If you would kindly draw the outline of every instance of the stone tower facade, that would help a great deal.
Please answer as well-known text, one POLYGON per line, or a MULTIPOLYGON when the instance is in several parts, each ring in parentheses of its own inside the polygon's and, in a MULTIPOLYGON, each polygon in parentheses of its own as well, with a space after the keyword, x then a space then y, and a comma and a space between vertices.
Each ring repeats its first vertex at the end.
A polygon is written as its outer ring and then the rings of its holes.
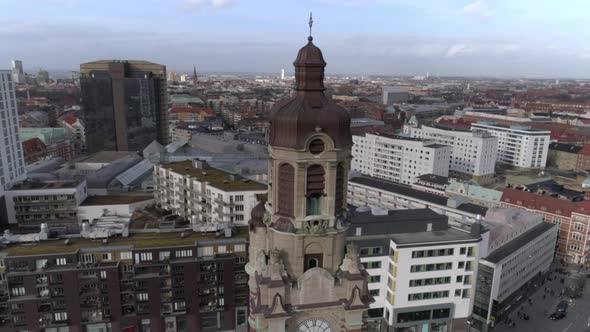
POLYGON ((350 219, 346 203, 346 192, 352 145, 349 114, 324 95, 324 69, 326 65, 321 50, 312 43, 312 37, 308 37, 309 42, 300 50, 294 63, 296 82, 294 94, 289 98, 278 103, 272 111, 270 128, 267 137, 269 145, 269 194, 266 202, 261 202, 253 209, 250 224, 250 256, 246 270, 249 275, 250 300, 249 331, 288 332, 309 332, 364 331, 364 314, 372 300, 367 291, 366 273, 360 264, 357 248, 352 245, 345 247, 345 235, 350 219))

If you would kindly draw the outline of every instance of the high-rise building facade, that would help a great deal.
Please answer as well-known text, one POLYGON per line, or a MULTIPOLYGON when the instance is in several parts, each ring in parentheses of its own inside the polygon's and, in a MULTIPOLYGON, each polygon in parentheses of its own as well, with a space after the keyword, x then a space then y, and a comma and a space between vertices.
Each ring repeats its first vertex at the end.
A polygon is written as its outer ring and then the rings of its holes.
POLYGON ((325 63, 321 50, 313 44, 310 36, 309 43, 300 50, 295 62, 296 93, 290 98, 276 104, 272 111, 272 119, 268 137, 269 148, 269 192, 268 203, 261 203, 253 209, 250 224, 250 258, 246 270, 249 275, 250 301, 249 331, 285 331, 308 332, 363 331, 365 324, 365 313, 372 301, 367 288, 367 273, 361 265, 357 246, 349 245, 345 255, 345 239, 350 220, 346 202, 346 190, 352 143, 350 128, 350 117, 346 110, 335 104, 325 95, 323 82, 325 63))
POLYGON ((60 332, 149 332, 245 331, 247 322, 248 278, 244 270, 247 256, 247 227, 240 227, 222 237, 212 233, 198 233, 185 230, 173 230, 166 232, 145 232, 107 238, 100 241, 94 238, 76 237, 72 239, 31 239, 25 243, 13 242, 0 249, 0 331, 12 332, 27 331, 60 332))
POLYGON ((8 189, 15 181, 21 180, 26 177, 22 147, 19 134, 19 121, 16 103, 16 95, 11 71, 0 71, 0 153, 0 197, 3 196, 4 189, 8 189))
POLYGON ((162 145, 168 142, 166 70, 165 66, 145 61, 113 61, 101 60, 82 64, 80 68, 81 76, 81 89, 84 120, 86 127, 87 151, 91 153, 103 150, 132 151, 141 151, 154 140, 158 140, 162 145))
POLYGON ((497 162, 522 168, 544 168, 546 164, 549 147, 551 131, 547 130, 534 129, 528 126, 505 126, 493 122, 481 121, 482 122, 472 123, 471 130, 483 130, 487 131, 498 138, 497 162))
POLYGON ((420 126, 422 127, 410 126, 404 126, 404 132, 416 138, 425 139, 432 139, 441 144, 452 146, 452 151, 449 163, 449 173, 453 176, 464 179, 473 179, 478 181, 487 182, 492 181, 495 174, 495 165, 497 156, 498 138, 493 136, 488 132, 477 130, 473 131, 465 130, 449 129, 440 127, 420 126))
POLYGON ((431 174, 447 177, 449 173, 449 162, 453 147, 440 144, 431 139, 425 140, 396 135, 378 134, 365 134, 364 136, 358 135, 353 136, 354 146, 352 152, 353 159, 350 168, 363 174, 407 184, 413 184, 420 175, 431 174))
POLYGON ((25 83, 25 75, 22 61, 18 60, 12 60, 12 78, 15 83, 25 83))

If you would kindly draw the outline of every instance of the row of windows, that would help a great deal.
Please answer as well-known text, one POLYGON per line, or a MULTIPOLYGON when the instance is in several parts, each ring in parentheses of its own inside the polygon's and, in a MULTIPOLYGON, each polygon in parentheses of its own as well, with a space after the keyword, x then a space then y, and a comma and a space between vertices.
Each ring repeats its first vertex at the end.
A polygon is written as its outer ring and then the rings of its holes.
POLYGON ((449 297, 449 292, 450 291, 447 290, 443 291, 438 291, 430 292, 418 293, 408 294, 408 301, 414 301, 432 299, 445 298, 449 297))
POLYGON ((447 263, 430 264, 414 265, 411 266, 410 272, 421 272, 434 271, 447 270, 452 269, 452 265, 454 265, 450 262, 445 262, 447 263))
POLYGON ((427 286, 432 285, 449 284, 451 281, 451 277, 439 277, 437 278, 432 278, 420 279, 410 280, 409 285, 411 287, 427 286))

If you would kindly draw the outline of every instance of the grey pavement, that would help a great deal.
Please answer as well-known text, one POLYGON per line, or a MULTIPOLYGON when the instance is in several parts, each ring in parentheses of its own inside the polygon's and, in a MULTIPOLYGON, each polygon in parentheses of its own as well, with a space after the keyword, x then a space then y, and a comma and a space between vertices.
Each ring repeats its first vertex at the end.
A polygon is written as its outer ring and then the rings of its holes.
POLYGON ((517 309, 510 314, 510 318, 517 323, 512 329, 502 322, 494 328, 493 332, 513 332, 518 331, 529 332, 590 332, 590 327, 588 327, 588 321, 590 318, 590 281, 585 289, 582 297, 575 299, 570 299, 566 297, 560 297, 559 295, 564 286, 560 281, 561 275, 553 272, 551 275, 556 276, 555 280, 547 282, 542 286, 531 296, 532 304, 528 304, 525 300, 521 306, 526 314, 530 316, 530 320, 526 321, 517 317, 517 309), (557 304, 562 300, 567 300, 569 304, 567 315, 564 319, 557 321, 552 321, 548 317, 551 313, 555 312, 557 304), (554 290, 555 295, 551 296, 543 290, 547 287, 554 290), (545 299, 542 298, 545 293, 545 299))

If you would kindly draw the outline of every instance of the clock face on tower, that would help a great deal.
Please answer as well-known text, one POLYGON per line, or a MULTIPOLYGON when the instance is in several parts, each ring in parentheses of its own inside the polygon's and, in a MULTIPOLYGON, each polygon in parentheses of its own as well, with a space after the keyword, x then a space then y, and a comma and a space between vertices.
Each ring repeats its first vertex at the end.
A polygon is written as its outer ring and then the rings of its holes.
POLYGON ((327 321, 320 319, 309 319, 304 321, 299 324, 296 330, 296 332, 333 332, 333 331, 330 325, 327 321))

